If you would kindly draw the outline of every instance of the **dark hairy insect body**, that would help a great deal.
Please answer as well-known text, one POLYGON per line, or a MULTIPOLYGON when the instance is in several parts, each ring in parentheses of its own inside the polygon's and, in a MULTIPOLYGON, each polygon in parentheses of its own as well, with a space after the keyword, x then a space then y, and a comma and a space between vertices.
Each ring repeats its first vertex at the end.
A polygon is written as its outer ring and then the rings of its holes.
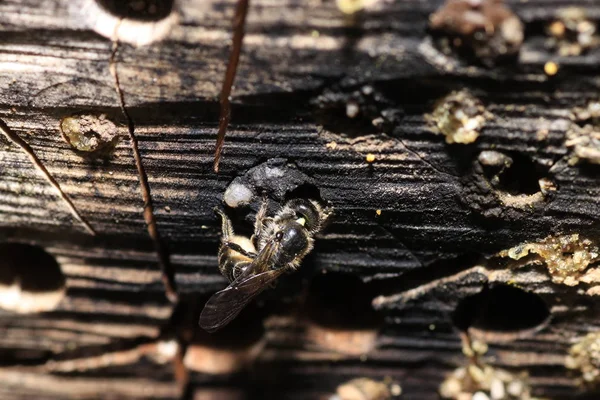
POLYGON ((256 216, 254 232, 251 238, 235 235, 230 220, 222 211, 218 210, 222 220, 222 240, 218 258, 220 271, 231 282, 228 287, 212 296, 208 301, 200 317, 200 326, 209 332, 213 332, 223 327, 233 320, 246 305, 285 272, 292 271, 298 268, 302 260, 313 248, 314 235, 319 232, 330 213, 329 209, 324 209, 314 200, 295 199, 288 202, 272 217, 267 217, 267 205, 265 201, 256 216))

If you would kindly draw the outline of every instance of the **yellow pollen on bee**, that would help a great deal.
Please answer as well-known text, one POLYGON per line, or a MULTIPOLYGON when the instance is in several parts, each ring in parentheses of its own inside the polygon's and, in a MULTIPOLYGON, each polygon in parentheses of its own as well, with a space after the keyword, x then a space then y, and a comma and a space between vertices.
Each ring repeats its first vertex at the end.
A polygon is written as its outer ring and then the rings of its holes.
POLYGON ((370 163, 374 162, 376 158, 374 154, 370 153, 368 154, 367 154, 365 158, 366 160, 366 162, 370 163))
POLYGON ((379 209, 376 210, 376 215, 379 216, 381 215, 382 211, 379 209))
POLYGON ((296 220, 297 223, 303 226, 305 225, 306 221, 306 219, 302 217, 296 220))

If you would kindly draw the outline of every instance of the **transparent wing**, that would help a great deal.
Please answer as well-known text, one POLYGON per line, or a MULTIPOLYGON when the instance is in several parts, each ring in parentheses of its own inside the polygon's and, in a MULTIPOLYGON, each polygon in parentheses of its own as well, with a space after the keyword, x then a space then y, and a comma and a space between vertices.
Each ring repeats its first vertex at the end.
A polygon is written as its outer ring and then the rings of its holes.
POLYGON ((200 316, 199 323, 202 328, 211 333, 220 329, 226 325, 237 316, 240 312, 252 299, 263 291, 267 286, 281 275, 284 270, 271 270, 254 275, 241 280, 237 280, 233 282, 226 288, 218 292, 211 297, 206 304, 200 316))

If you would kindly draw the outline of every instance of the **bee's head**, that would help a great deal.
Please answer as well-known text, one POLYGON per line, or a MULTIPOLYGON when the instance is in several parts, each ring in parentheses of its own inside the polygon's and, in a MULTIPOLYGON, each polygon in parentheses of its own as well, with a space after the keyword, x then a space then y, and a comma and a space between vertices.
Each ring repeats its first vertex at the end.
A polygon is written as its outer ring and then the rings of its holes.
POLYGON ((293 212, 296 218, 296 222, 303 226, 307 230, 312 233, 317 233, 320 229, 322 224, 326 218, 326 215, 320 205, 315 201, 298 198, 288 201, 285 208, 293 212))

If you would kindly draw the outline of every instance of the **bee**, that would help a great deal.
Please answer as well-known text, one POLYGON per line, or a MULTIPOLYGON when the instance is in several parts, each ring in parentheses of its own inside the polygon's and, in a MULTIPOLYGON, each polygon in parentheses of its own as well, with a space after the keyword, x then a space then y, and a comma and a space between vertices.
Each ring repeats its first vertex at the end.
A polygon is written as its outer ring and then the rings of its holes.
POLYGON ((328 208, 324 208, 315 200, 291 199, 272 217, 267 217, 268 205, 265 199, 255 219, 254 232, 251 238, 234 234, 231 222, 222 210, 216 209, 222 220, 222 237, 218 257, 220 271, 230 282, 229 286, 213 295, 206 304, 199 319, 200 326, 208 332, 215 332, 232 321, 249 302, 285 272, 291 272, 298 268, 302 260, 313 248, 315 234, 319 233, 332 211, 328 208))

